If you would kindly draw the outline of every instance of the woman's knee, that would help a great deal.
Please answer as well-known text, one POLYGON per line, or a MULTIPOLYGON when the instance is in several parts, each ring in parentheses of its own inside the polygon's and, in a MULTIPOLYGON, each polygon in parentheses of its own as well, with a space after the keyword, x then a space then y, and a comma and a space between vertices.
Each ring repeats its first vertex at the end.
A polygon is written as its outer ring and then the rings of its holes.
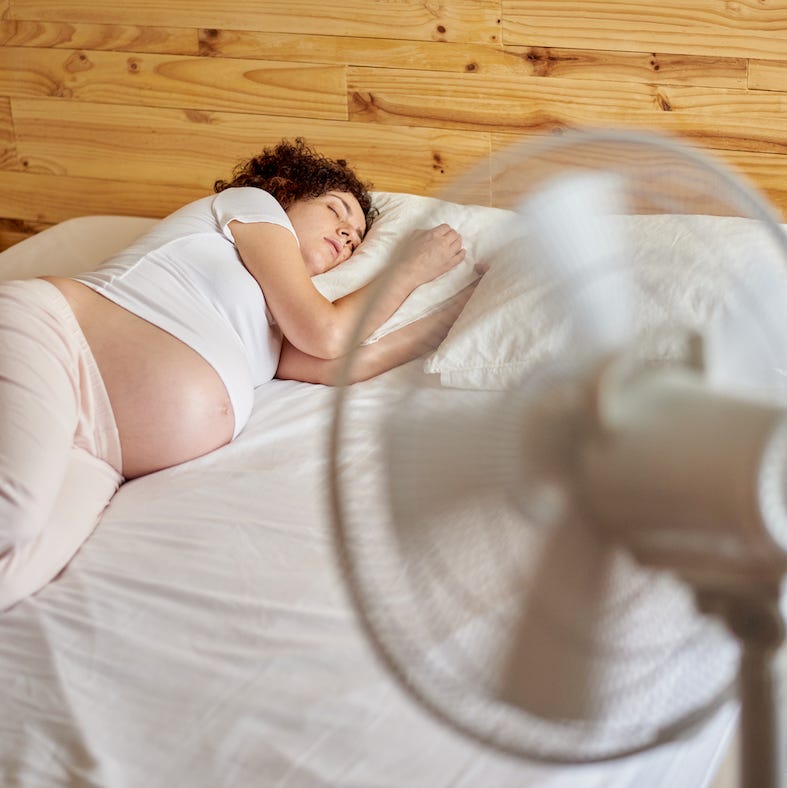
MULTIPOLYGON (((22 505, 13 512, 8 526, 3 522, 0 532, 0 611, 35 593, 57 576, 71 561, 92 533, 122 481, 122 476, 107 463, 74 446, 70 451, 64 475, 55 496, 36 497, 33 490, 28 496, 17 496, 17 502, 22 505)), ((10 499, 0 498, 0 507, 10 499)))

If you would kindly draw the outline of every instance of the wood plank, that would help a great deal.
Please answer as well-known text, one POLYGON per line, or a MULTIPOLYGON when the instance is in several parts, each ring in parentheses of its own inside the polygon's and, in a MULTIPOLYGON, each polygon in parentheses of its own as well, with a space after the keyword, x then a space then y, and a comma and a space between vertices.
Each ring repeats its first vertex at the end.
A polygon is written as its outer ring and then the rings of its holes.
POLYGON ((0 219, 0 252, 36 234, 53 225, 46 223, 33 223, 19 220, 9 219, 0 219))
POLYGON ((317 121, 297 121, 234 113, 202 112, 150 108, 141 116, 134 107, 59 101, 55 99, 13 99, 12 106, 20 159, 27 172, 59 174, 85 178, 124 180, 154 184, 177 184, 210 190, 215 179, 229 176, 232 166, 282 138, 300 135, 328 156, 347 158, 364 180, 371 180, 379 190, 432 194, 438 192, 471 165, 489 154, 489 138, 486 133, 317 121))
POLYGON ((787 60, 781 61, 771 61, 752 59, 749 63, 749 70, 748 85, 750 89, 757 90, 779 91, 787 93, 787 60))
POLYGON ((198 34, 195 28, 185 28, 111 25, 23 20, 0 20, 0 46, 16 46, 144 52, 197 55, 199 51, 198 34))
POLYGON ((578 80, 505 77, 501 75, 434 73, 417 70, 395 70, 352 67, 348 70, 349 105, 351 121, 475 129, 508 128, 522 130, 546 130, 555 126, 582 123, 608 124, 619 120, 622 114, 634 114, 652 111, 653 89, 646 85, 616 82, 592 84, 578 80))
POLYGON ((728 164, 753 183, 781 214, 782 222, 787 222, 787 155, 769 154, 757 154, 740 151, 718 151, 719 155, 726 160, 728 164))
POLYGON ((329 6, 317 0, 292 0, 286 3, 279 0, 221 0, 169 0, 165 3, 142 0, 21 0, 12 7, 11 18, 117 24, 241 29, 309 34, 377 38, 395 37, 409 40, 490 43, 500 41, 500 0, 453 0, 447 3, 425 2, 421 0, 348 0, 329 6))
POLYGON ((212 56, 252 58, 263 52, 269 59, 309 63, 349 64, 390 68, 407 68, 418 62, 421 69, 437 71, 473 71, 494 66, 507 67, 519 70, 528 67, 517 55, 504 53, 499 47, 482 44, 411 40, 390 37, 395 31, 386 31, 386 37, 375 38, 354 36, 295 34, 270 31, 208 28, 199 30, 201 53, 212 56))
POLYGON ((159 185, 153 190, 150 185, 118 180, 92 179, 49 174, 0 171, 0 217, 5 220, 16 219, 27 222, 56 223, 75 216, 99 214, 131 215, 157 218, 164 216, 186 203, 205 195, 205 190, 190 187, 159 185))
POLYGON ((555 48, 530 46, 532 47, 506 47, 505 52, 516 55, 530 64, 532 76, 561 77, 599 81, 657 82, 661 84, 691 85, 713 87, 745 88, 747 84, 747 62, 746 58, 715 57, 681 54, 555 48))
POLYGON ((0 51, 0 93, 13 97, 56 96, 69 99, 150 106, 184 107, 209 110, 236 110, 253 113, 299 117, 342 119, 346 117, 345 77, 344 68, 304 64, 148 54, 133 54, 87 50, 64 51, 21 47, 2 47, 0 51))
MULTIPOLYGON (((775 153, 721 149, 709 144, 701 145, 710 155, 745 179, 758 190, 783 216, 787 218, 787 153, 775 153)), ((498 154, 504 149, 523 141, 523 136, 506 132, 495 132, 490 135, 493 155, 498 154)), ((496 193, 493 186, 493 199, 495 205, 511 205, 512 196, 496 193)), ((692 146, 699 144, 696 139, 685 138, 685 142, 692 146)))
POLYGON ((787 130, 784 119, 787 108, 787 93, 728 90, 712 91, 689 87, 671 86, 659 88, 659 99, 666 111, 661 115, 658 128, 693 138, 699 143, 713 149, 733 151, 787 153, 787 130))
MULTIPOLYGON (((517 142, 513 148, 496 152, 492 169, 496 174, 490 187, 496 204, 501 207, 514 208, 521 203, 523 192, 539 188, 543 182, 569 170, 593 170, 599 172, 619 172, 633 176, 637 180, 627 197, 627 208, 633 213, 673 212, 676 196, 682 197, 681 207, 688 213, 730 214, 729 207, 710 203, 708 192, 699 186, 696 190, 684 189, 676 195, 676 180, 683 172, 693 185, 698 179, 693 160, 677 151, 664 139, 664 144, 656 144, 662 137, 647 145, 644 136, 634 134, 623 138, 611 139, 602 131, 597 135, 584 136, 576 146, 574 136, 552 135, 533 141, 517 142)), ((500 144, 508 135, 493 135, 496 145, 500 144)))
POLYGON ((11 107, 9 99, 0 96, 0 169, 19 169, 19 162, 17 154, 16 140, 11 107))
POLYGON ((235 30, 201 29, 199 33, 201 53, 212 56, 253 58, 264 52, 267 59, 298 62, 342 64, 383 68, 409 68, 416 62, 420 70, 532 76, 558 76, 593 80, 658 81, 665 84, 692 84, 722 87, 746 87, 747 61, 742 58, 708 57, 666 54, 535 47, 511 47, 503 49, 488 45, 409 41, 390 38, 375 39, 235 30))
POLYGON ((551 79, 495 77, 479 74, 434 74, 418 71, 352 68, 348 72, 351 121, 468 129, 510 130, 519 133, 534 133, 581 126, 622 126, 680 133, 714 142, 714 148, 787 152, 787 128, 784 123, 787 106, 787 94, 678 85, 665 85, 625 82, 592 82, 555 77, 551 79))
POLYGON ((502 0, 503 40, 506 46, 518 44, 631 51, 651 51, 713 56, 721 52, 726 56, 784 59, 787 54, 787 0, 659 0, 577 0, 569 4, 561 0, 502 0))

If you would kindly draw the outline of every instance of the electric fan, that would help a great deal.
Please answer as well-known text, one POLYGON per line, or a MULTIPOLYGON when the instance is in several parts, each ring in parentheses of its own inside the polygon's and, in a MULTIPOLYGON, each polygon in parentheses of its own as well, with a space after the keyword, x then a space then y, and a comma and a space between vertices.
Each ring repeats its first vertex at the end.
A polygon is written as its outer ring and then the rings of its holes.
MULTIPOLYGON (((502 221, 491 229, 513 275, 533 280, 539 319, 551 315, 559 337, 495 388, 444 388, 422 374, 383 410, 373 410, 359 386, 338 388, 331 441, 331 486, 336 540, 344 576, 366 633, 384 663, 416 701, 459 731, 507 753, 546 762, 581 763, 621 757, 686 734, 737 693, 741 699, 742 779, 747 788, 780 785, 781 774, 775 654, 782 640, 781 583, 787 564, 787 401, 783 367, 787 361, 787 237, 764 198, 712 159, 670 138, 617 131, 584 131, 514 145, 467 175, 444 198, 462 204, 489 178, 502 221), (644 227, 669 223, 671 265, 639 264, 644 227), (362 418, 375 436, 375 449, 358 458, 346 436, 349 425, 362 418), (747 242, 734 248, 714 229, 734 221, 747 242)), ((526 327, 536 309, 512 310, 510 346, 528 354, 526 327)), ((495 258, 468 304, 468 310, 499 263, 495 258)))

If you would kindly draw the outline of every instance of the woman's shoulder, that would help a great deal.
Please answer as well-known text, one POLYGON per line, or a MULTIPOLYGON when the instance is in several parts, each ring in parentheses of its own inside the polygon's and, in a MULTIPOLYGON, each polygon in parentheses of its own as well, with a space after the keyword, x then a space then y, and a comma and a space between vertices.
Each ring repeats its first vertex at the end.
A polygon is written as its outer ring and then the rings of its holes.
POLYGON ((231 187, 220 192, 216 195, 211 207, 216 221, 220 229, 228 239, 232 239, 228 225, 234 220, 251 223, 257 222, 277 224, 286 228, 295 234, 294 229, 285 210, 272 194, 256 187, 231 187))
POLYGON ((276 215, 285 214, 284 209, 272 194, 260 188, 249 186, 238 186, 225 189, 212 196, 213 211, 233 211, 244 214, 255 213, 272 214, 276 215))

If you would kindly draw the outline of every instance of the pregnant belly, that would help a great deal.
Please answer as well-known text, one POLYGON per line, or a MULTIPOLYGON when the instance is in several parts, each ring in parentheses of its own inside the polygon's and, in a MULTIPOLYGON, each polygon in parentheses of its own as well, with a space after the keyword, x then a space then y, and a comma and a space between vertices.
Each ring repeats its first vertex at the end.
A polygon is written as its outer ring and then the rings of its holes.
POLYGON ((125 478, 133 478, 198 457, 229 442, 233 434, 234 416, 230 400, 223 383, 215 371, 201 355, 168 333, 120 307, 81 283, 53 277, 48 280, 60 289, 71 305, 95 358, 109 396, 119 433, 125 478))

